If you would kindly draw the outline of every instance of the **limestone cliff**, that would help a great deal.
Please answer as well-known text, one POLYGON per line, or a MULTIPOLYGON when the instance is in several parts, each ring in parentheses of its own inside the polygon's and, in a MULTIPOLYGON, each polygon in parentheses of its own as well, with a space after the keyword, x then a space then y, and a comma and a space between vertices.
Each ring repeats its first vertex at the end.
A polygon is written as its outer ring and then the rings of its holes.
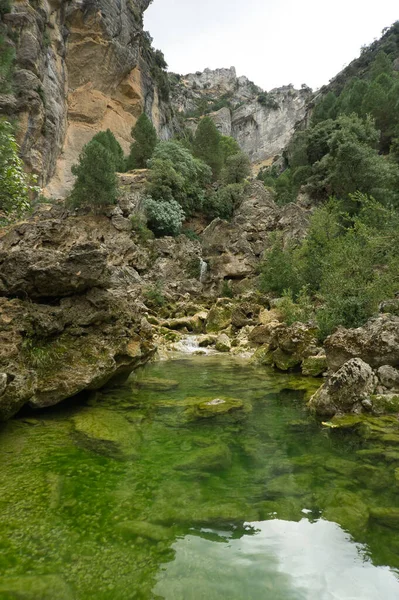
POLYGON ((170 75, 172 91, 172 104, 176 113, 180 115, 180 121, 194 131, 200 116, 205 113, 209 113, 222 133, 234 137, 249 156, 253 163, 262 163, 282 152, 291 137, 296 123, 304 118, 307 104, 311 96, 311 90, 306 87, 297 91, 291 85, 274 89, 267 94, 245 77, 237 77, 235 67, 228 69, 206 70, 202 73, 189 74, 184 76, 170 75))
POLYGON ((98 131, 110 127, 126 152, 131 141, 130 130, 143 109, 151 116, 161 137, 169 137, 170 105, 160 99, 154 75, 154 58, 150 40, 143 30, 143 14, 150 0, 40 0, 33 2, 14 0, 12 12, 3 16, 10 42, 15 46, 16 63, 13 75, 13 94, 0 95, 0 112, 18 118, 21 152, 27 168, 38 175, 40 184, 47 187, 48 194, 55 197, 64 196, 71 185, 70 169, 84 144, 98 131))

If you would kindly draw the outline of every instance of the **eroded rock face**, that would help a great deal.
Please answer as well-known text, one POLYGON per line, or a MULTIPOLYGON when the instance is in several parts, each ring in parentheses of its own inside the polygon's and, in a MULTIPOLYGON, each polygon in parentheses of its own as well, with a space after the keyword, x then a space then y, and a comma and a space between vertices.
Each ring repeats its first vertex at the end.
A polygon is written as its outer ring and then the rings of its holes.
MULTIPOLYGON (((210 114, 221 133, 235 138, 241 147, 249 156, 253 163, 259 163, 280 154, 292 136, 295 124, 304 118, 311 91, 307 88, 296 90, 291 86, 287 86, 270 90, 271 104, 263 104, 257 100, 263 91, 245 77, 237 77, 235 67, 228 69, 218 69, 184 75, 172 86, 172 103, 177 112, 190 115, 206 99, 210 105, 224 98, 228 105, 210 114)), ((194 131, 197 127, 198 119, 192 118, 187 121, 187 125, 194 131)))
MULTIPOLYGON (((144 317, 153 290, 162 285, 162 294, 171 299, 179 298, 191 287, 195 295, 202 288, 199 280, 191 279, 187 269, 187 260, 199 260, 200 246, 183 235, 177 239, 149 240, 143 244, 132 228, 121 228, 114 212, 131 223, 127 209, 117 205, 107 216, 69 214, 62 204, 42 206, 29 220, 2 230, 0 234, 0 420, 9 418, 25 404, 40 408, 55 404, 84 390, 98 389, 114 376, 125 376, 133 369, 147 361, 156 349, 152 340, 152 327, 144 317)), ((206 315, 195 317, 202 329, 206 315)))
POLYGON ((384 365, 389 365, 394 367, 399 365, 399 317, 387 314, 383 314, 370 320, 362 327, 355 329, 348 329, 340 328, 325 341, 325 347, 328 366, 331 371, 335 371, 341 367, 345 362, 352 358, 359 357, 374 368, 380 367, 384 365))
POLYGON ((23 159, 29 170, 38 175, 40 186, 47 186, 46 195, 63 198, 72 186, 71 167, 77 160, 82 147, 100 130, 111 129, 127 153, 131 141, 130 130, 143 110, 151 117, 162 138, 170 135, 170 107, 160 100, 155 82, 151 74, 152 58, 148 40, 144 34, 142 17, 151 0, 72 0, 68 2, 49 0, 37 7, 26 0, 14 0, 12 14, 5 15, 4 19, 16 49, 16 65, 13 80, 16 95, 0 96, 0 111, 13 117, 17 116, 19 123, 19 141, 23 159))

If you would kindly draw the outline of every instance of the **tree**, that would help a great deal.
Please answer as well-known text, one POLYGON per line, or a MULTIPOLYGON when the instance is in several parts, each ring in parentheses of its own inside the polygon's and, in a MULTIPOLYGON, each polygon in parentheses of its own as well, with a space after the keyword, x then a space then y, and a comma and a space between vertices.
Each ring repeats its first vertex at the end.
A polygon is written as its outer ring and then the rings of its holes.
POLYGON ((115 204, 117 199, 117 182, 114 162, 110 153, 102 144, 95 140, 91 140, 83 149, 79 157, 79 164, 72 166, 72 173, 77 177, 70 198, 72 205, 77 206, 87 206, 95 210, 100 209, 105 206, 115 204))
POLYGON ((116 172, 123 172, 125 167, 125 160, 123 150, 121 146, 110 129, 105 130, 107 131, 102 131, 96 134, 91 140, 96 141, 109 151, 114 160, 115 168, 116 172))
POLYGON ((145 202, 145 208, 149 229, 154 232, 156 236, 163 236, 168 235, 175 236, 179 234, 185 218, 185 214, 180 205, 175 200, 167 201, 157 201, 151 198, 147 198, 145 202))
POLYGON ((243 152, 240 152, 236 154, 228 157, 225 165, 222 171, 222 179, 225 184, 230 184, 239 183, 251 175, 251 169, 249 157, 243 152))
POLYGON ((242 184, 234 183, 222 187, 216 192, 212 192, 205 197, 203 204, 203 213, 211 220, 212 220, 218 217, 222 219, 229 220, 232 218, 235 208, 238 206, 242 199, 244 189, 242 184))
POLYGON ((227 158, 240 152, 241 150, 239 145, 237 141, 233 137, 221 135, 220 140, 220 144, 222 151, 223 161, 224 165, 227 159, 227 158))
POLYGON ((4 119, 0 119, 0 220, 6 216, 6 219, 19 216, 28 209, 30 204, 29 199, 30 192, 36 189, 29 184, 28 176, 24 173, 23 164, 18 154, 19 149, 14 137, 13 129, 10 123, 4 119))
POLYGON ((157 134, 155 128, 150 120, 145 113, 141 114, 132 130, 131 134, 134 139, 130 149, 130 154, 127 160, 127 169, 134 169, 147 168, 148 159, 151 159, 157 144, 157 134))
POLYGON ((387 74, 391 76, 393 72, 393 65, 391 60, 385 52, 381 50, 378 53, 375 59, 372 64, 371 69, 371 79, 374 80, 378 78, 382 74, 387 74))
POLYGON ((214 179, 217 179, 223 166, 223 150, 221 144, 221 135, 212 119, 209 117, 204 117, 199 124, 195 135, 193 147, 195 156, 205 162, 212 170, 214 179))

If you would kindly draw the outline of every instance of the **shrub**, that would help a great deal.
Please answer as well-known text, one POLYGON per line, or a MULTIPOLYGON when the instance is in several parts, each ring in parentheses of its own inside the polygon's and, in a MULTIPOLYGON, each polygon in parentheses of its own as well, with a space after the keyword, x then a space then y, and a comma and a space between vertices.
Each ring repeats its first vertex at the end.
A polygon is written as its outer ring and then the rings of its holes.
POLYGON ((242 184, 229 184, 229 185, 222 187, 216 192, 211 193, 204 199, 203 206, 203 213, 211 220, 218 217, 222 219, 229 220, 233 216, 234 210, 239 204, 242 198, 244 188, 242 184))
POLYGON ((7 220, 19 216, 30 207, 29 196, 31 192, 37 190, 30 184, 28 176, 24 173, 23 164, 18 154, 19 149, 14 136, 12 127, 10 123, 4 119, 0 119, 0 220, 3 219, 7 220))
POLYGON ((83 149, 79 157, 79 164, 72 166, 72 173, 77 177, 70 198, 72 205, 77 207, 86 206, 96 211, 105 206, 115 204, 117 199, 117 182, 114 161, 111 154, 103 145, 92 139, 83 149))
POLYGON ((243 152, 238 153, 227 157, 222 173, 222 179, 225 184, 234 184, 239 183, 251 175, 251 170, 249 157, 243 152))
POLYGON ((179 234, 185 218, 185 214, 181 207, 177 202, 173 200, 169 202, 163 201, 157 201, 151 198, 147 198, 145 202, 145 209, 148 222, 148 226, 155 235, 160 237, 168 235, 175 236, 179 234))
POLYGON ((11 12, 12 6, 11 0, 0 0, 0 17, 3 16, 3 15, 11 12))
POLYGON ((148 162, 151 158, 154 152, 157 142, 157 134, 155 128, 150 120, 144 112, 143 112, 132 129, 131 134, 134 140, 131 146, 129 156, 126 162, 126 166, 128 170, 146 168, 148 162))
POLYGON ((151 305, 155 307, 163 307, 166 301, 165 297, 163 293, 163 286, 159 282, 152 286, 148 286, 143 292, 143 295, 146 301, 151 305))
POLYGON ((139 239, 142 243, 146 243, 146 242, 154 237, 154 235, 151 230, 148 229, 147 224, 147 220, 144 214, 133 214, 130 218, 132 225, 132 229, 137 234, 139 239))

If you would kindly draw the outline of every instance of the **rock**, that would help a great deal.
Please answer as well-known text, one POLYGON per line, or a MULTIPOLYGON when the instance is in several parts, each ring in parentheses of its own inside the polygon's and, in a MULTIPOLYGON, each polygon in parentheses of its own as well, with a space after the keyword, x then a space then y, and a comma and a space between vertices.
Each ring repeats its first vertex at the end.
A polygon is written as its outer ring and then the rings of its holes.
POLYGON ((370 508, 370 518, 378 523, 387 527, 399 530, 399 509, 395 507, 390 508, 370 508))
POLYGON ((204 400, 201 398, 197 399, 186 399, 188 407, 185 412, 187 417, 190 419, 194 419, 211 418, 237 412, 238 413, 245 413, 252 409, 249 405, 238 399, 227 397, 222 397, 220 398, 216 398, 209 400, 204 400))
POLYGON ((258 348, 254 353, 251 358, 251 363, 257 365, 273 365, 273 354, 268 343, 258 348))
POLYGON ((200 337, 198 341, 198 345, 200 348, 204 348, 215 345, 217 339, 217 335, 208 334, 210 335, 205 335, 200 337))
POLYGON ((8 378, 6 373, 0 373, 0 397, 5 391, 7 386, 8 378))
POLYGON ((351 358, 360 358, 374 368, 388 365, 394 367, 399 364, 399 316, 385 314, 369 320, 363 327, 355 329, 348 329, 340 328, 325 340, 325 348, 328 366, 330 370, 335 371, 351 358))
POLYGON ((188 458, 176 465, 176 470, 189 471, 193 470, 198 471, 219 471, 227 468, 231 466, 232 458, 229 448, 224 444, 222 443, 198 450, 189 454, 188 458))
POLYGON ((220 352, 230 352, 231 348, 231 343, 229 337, 225 334, 223 333, 218 336, 215 346, 216 350, 220 352))
POLYGON ((231 320, 232 316, 233 306, 231 302, 227 302, 223 299, 219 299, 215 305, 211 308, 208 314, 206 324, 206 329, 207 333, 214 333, 226 328, 231 324, 231 320))
POLYGON ((270 349, 274 350, 277 346, 278 334, 279 329, 283 328, 285 326, 278 321, 272 321, 265 325, 259 325, 254 328, 250 334, 249 337, 250 342, 263 345, 268 343, 270 349))
POLYGON ((168 528, 145 521, 125 521, 116 525, 116 531, 121 533, 122 536, 127 540, 139 537, 147 539, 156 542, 166 541, 170 540, 173 535, 169 527, 168 528))
POLYGON ((204 331, 204 327, 205 321, 207 317, 207 313, 206 312, 191 316, 177 318, 167 319, 160 322, 160 325, 169 329, 176 330, 180 330, 185 329, 188 331, 196 333, 201 333, 204 331))
POLYGON ((298 359, 302 359, 312 354, 313 350, 317 345, 316 335, 317 331, 314 327, 301 323, 294 323, 290 326, 285 326, 278 329, 277 334, 277 344, 280 349, 287 354, 293 355, 298 359))
POLYGON ((373 413, 379 415, 393 413, 399 413, 399 394, 379 394, 371 396, 371 409, 373 413))
POLYGON ((137 456, 137 444, 138 440, 133 427, 123 416, 114 410, 108 410, 103 408, 93 407, 81 410, 72 418, 78 441, 87 448, 97 453, 102 454, 116 458, 131 458, 137 456))
POLYGON ((281 321, 282 321, 282 318, 280 312, 276 309, 265 309, 260 311, 259 316, 259 323, 262 325, 267 325, 272 322, 281 321))
POLYGON ((362 412, 362 407, 361 402, 369 398, 374 392, 376 385, 376 379, 370 366, 360 359, 356 358, 348 361, 322 385, 318 391, 311 398, 308 405, 312 411, 318 414, 331 416, 338 412, 362 412))
POLYGON ((179 385, 178 381, 156 378, 152 377, 150 378, 133 380, 136 386, 142 389, 147 389, 153 391, 168 391, 175 390, 179 385))
POLYGON ((317 377, 323 374, 327 369, 327 364, 326 355, 323 353, 315 356, 311 356, 304 359, 301 364, 301 368, 303 375, 317 377))
POLYGON ((57 597, 57 600, 74 600, 74 594, 68 585, 57 575, 49 575, 31 576, 27 575, 15 577, 2 578, 0 582, 0 597, 5 599, 36 600, 53 600, 57 597))
POLYGON ((301 361, 301 359, 292 354, 285 353, 281 348, 277 348, 276 350, 272 352, 272 356, 273 364, 279 369, 283 371, 287 371, 299 365, 301 361))
POLYGON ((243 302, 236 307, 232 312, 231 322, 233 326, 239 329, 245 326, 251 325, 255 325, 258 321, 258 317, 262 306, 246 302, 243 302))
POLYGON ((377 370, 377 374, 380 381, 382 385, 386 388, 390 389, 399 390, 399 370, 393 367, 388 365, 384 365, 377 370))

